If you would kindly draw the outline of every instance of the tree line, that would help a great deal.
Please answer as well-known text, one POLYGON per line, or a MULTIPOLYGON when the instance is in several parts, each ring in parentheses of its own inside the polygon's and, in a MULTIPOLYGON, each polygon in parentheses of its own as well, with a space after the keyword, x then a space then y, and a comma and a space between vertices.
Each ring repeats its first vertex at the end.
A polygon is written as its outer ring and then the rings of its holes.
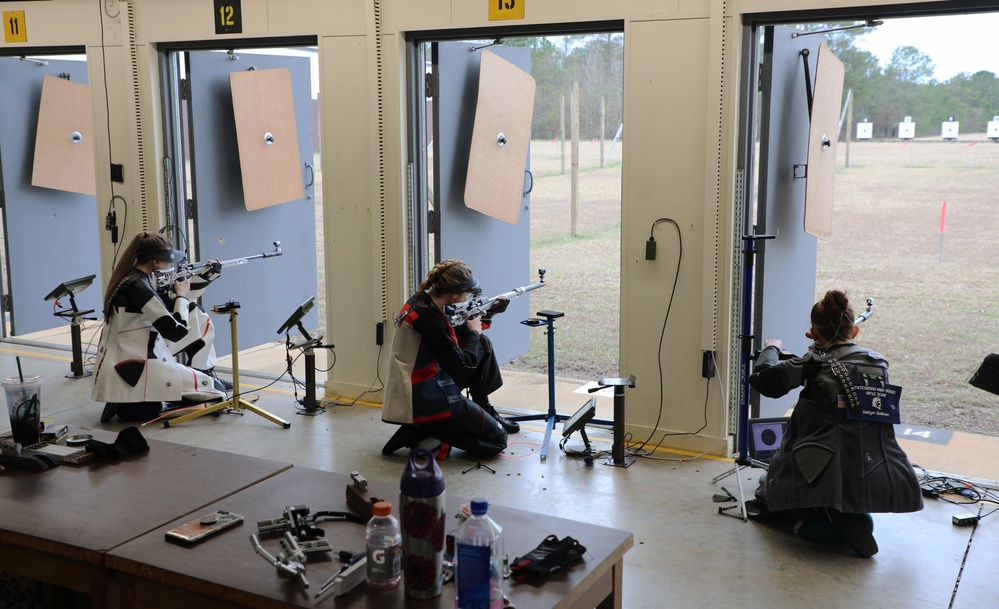
MULTIPOLYGON (((914 46, 899 46, 882 67, 877 56, 858 47, 855 40, 863 31, 843 30, 826 34, 828 46, 845 65, 844 91, 853 90, 854 122, 862 122, 865 117, 872 124, 874 138, 898 138, 898 125, 908 115, 916 125, 916 137, 939 135, 941 123, 952 118, 960 123, 961 132, 984 132, 988 121, 999 115, 999 78, 992 72, 961 73, 942 82, 933 78, 935 66, 931 58, 914 46)), ((537 84, 532 136, 536 139, 558 139, 565 125, 567 138, 570 121, 570 93, 574 83, 579 82, 579 126, 581 139, 612 138, 623 119, 623 33, 610 33, 505 39, 504 44, 531 48, 531 71, 537 84), (601 106, 605 115, 601 134, 601 106)), ((797 26, 806 31, 826 30, 851 24, 828 23, 797 26)))
MULTIPOLYGON (((878 57, 857 47, 855 37, 864 32, 846 30, 828 34, 828 46, 845 65, 844 97, 848 89, 853 91, 853 121, 862 122, 864 118, 873 123, 873 137, 898 138, 898 124, 908 115, 915 124, 916 137, 940 135, 942 122, 953 119, 959 122, 961 133, 985 133, 987 123, 999 114, 999 78, 992 72, 982 70, 972 74, 964 72, 944 81, 933 79, 935 65, 931 58, 914 46, 898 46, 882 68, 878 57)), ((807 30, 829 29, 849 24, 811 24, 807 30)))
POLYGON ((582 139, 600 138, 601 132, 601 112, 604 116, 603 136, 608 139, 613 137, 622 121, 623 111, 623 34, 619 32, 582 35, 506 39, 503 44, 531 48, 531 72, 537 84, 532 131, 532 139, 556 139, 560 137, 564 121, 565 137, 569 138, 571 91, 575 82, 579 84, 579 132, 582 139))

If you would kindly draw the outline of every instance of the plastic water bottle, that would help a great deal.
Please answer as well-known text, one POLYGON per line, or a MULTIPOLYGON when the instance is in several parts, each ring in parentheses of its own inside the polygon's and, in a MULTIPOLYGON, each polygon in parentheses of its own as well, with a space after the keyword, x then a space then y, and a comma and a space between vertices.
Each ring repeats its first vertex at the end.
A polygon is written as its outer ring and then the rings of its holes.
POLYGON ((401 577, 401 535, 399 521, 391 514, 392 504, 384 500, 373 504, 373 516, 366 525, 367 577, 368 586, 375 589, 389 589, 398 585, 401 577))
POLYGON ((471 517, 463 523, 455 534, 456 560, 456 609, 502 609, 504 594, 503 586, 502 543, 502 528, 488 516, 488 502, 484 499, 472 499, 471 504, 471 517))
POLYGON ((404 588, 406 597, 416 599, 427 599, 440 596, 442 592, 442 558, 445 539, 445 510, 446 502, 444 478, 432 452, 423 448, 417 448, 411 452, 400 481, 400 517, 402 524, 404 567, 404 588))

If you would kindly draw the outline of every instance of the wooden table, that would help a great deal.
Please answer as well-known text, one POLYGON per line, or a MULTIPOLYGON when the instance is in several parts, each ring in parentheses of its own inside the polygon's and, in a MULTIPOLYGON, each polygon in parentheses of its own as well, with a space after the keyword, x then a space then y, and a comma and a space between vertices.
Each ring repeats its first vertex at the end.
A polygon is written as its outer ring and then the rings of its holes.
MULTIPOLYGON (((79 465, 64 464, 46 471, 32 471, 8 466, 0 476, 0 570, 24 576, 89 594, 95 606, 103 606, 108 595, 103 558, 108 550, 191 513, 200 511, 207 505, 290 468, 291 464, 149 439, 150 451, 115 461, 93 461, 79 465)), ((117 434, 98 430, 86 430, 102 441, 113 442, 117 434)))
MULTIPOLYGON (((307 505, 312 512, 347 509, 345 494, 349 476, 296 466, 212 505, 206 511, 223 509, 243 515, 246 522, 187 548, 165 541, 162 534, 186 520, 178 519, 108 552, 107 566, 118 572, 122 606, 146 609, 186 607, 213 608, 254 607, 331 607, 344 608, 391 607, 454 608, 454 584, 445 585, 443 594, 435 599, 417 601, 405 598, 403 585, 387 591, 371 591, 363 584, 335 600, 329 592, 316 600, 317 589, 342 566, 333 557, 313 555, 305 565, 310 588, 306 591, 295 581, 283 577, 253 550, 248 536, 257 532, 256 522, 281 516, 287 505, 307 505)), ((634 543, 630 532, 567 520, 492 504, 489 513, 504 528, 505 550, 511 559, 532 550, 548 535, 571 536, 588 548, 583 561, 557 572, 537 583, 527 584, 507 580, 506 593, 518 609, 621 607, 623 555, 634 543)), ((364 551, 364 526, 348 522, 321 523, 334 550, 364 551)), ((398 505, 398 486, 370 482, 373 493, 398 505)), ((453 532, 459 522, 452 517, 465 500, 448 496, 448 532, 453 532)), ((277 536, 258 536, 266 550, 274 556, 278 551, 277 536)))

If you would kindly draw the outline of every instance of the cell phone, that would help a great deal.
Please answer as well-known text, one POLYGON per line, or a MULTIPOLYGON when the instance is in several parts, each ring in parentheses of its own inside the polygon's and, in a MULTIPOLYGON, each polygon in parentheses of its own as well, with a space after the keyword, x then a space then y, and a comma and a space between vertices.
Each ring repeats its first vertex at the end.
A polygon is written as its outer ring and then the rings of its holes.
POLYGON ((219 510, 204 515, 197 519, 165 532, 165 538, 169 541, 191 544, 211 535, 243 523, 243 516, 223 510, 219 510))

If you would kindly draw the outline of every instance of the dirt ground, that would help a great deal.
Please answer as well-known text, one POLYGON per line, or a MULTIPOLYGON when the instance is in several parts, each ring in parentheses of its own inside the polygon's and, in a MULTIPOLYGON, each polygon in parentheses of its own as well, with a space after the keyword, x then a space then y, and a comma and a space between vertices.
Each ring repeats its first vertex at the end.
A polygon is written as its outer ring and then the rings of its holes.
POLYGON ((999 218, 996 195, 999 184, 999 145, 986 140, 983 134, 969 134, 954 142, 932 137, 913 141, 853 142, 850 149, 850 167, 845 167, 845 145, 840 143, 835 189, 833 238, 818 243, 817 292, 836 287, 846 290, 856 304, 870 296, 875 299, 875 316, 863 324, 858 342, 883 353, 889 360, 892 383, 902 386, 902 422, 991 435, 999 435, 999 396, 968 385, 968 380, 989 353, 999 351, 999 310, 997 278, 999 255, 999 218), (939 230, 945 201, 944 232, 939 230))
MULTIPOLYGON (((575 230, 573 235, 571 196, 571 147, 565 145, 565 174, 562 173, 562 147, 558 142, 534 140, 531 146, 531 166, 535 182, 531 197, 531 264, 533 269, 546 267, 548 287, 531 293, 532 310, 554 309, 566 312, 556 325, 555 358, 557 375, 564 377, 590 380, 617 374, 619 363, 620 288, 621 146, 619 142, 611 151, 610 141, 605 142, 604 157, 608 157, 605 169, 600 167, 600 143, 596 141, 581 142, 579 153, 579 192, 575 230)), ((530 352, 509 365, 513 370, 547 373, 547 340, 543 332, 532 332, 530 352)))

